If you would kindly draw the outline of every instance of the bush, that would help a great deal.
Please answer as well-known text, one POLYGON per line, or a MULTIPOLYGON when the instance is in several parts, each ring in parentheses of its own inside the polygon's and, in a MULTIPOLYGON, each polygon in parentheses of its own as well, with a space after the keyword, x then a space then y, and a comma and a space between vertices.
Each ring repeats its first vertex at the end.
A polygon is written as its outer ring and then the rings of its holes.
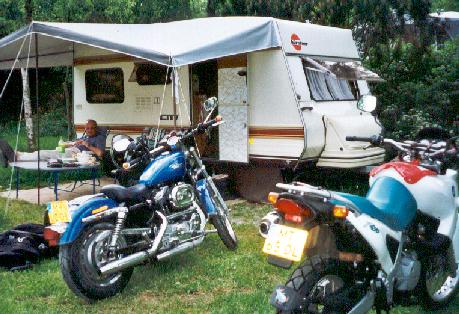
POLYGON ((379 59, 370 58, 367 64, 384 78, 386 82, 375 85, 373 91, 379 100, 379 116, 386 130, 386 136, 401 139, 412 138, 419 129, 428 126, 438 126, 452 132, 457 131, 457 122, 459 118, 459 46, 458 42, 449 41, 440 50, 430 46, 426 51, 409 44, 405 44, 398 47, 388 49, 384 57, 379 59))

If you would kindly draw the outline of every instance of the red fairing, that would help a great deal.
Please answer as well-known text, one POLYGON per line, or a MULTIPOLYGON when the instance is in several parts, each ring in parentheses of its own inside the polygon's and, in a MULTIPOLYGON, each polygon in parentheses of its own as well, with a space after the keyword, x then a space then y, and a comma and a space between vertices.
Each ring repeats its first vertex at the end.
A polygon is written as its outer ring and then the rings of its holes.
POLYGON ((370 176, 374 176, 383 170, 387 169, 392 168, 398 172, 403 178, 406 183, 410 184, 414 184, 426 176, 434 176, 438 174, 428 169, 422 169, 417 167, 419 163, 394 162, 390 162, 374 168, 370 171, 370 176))

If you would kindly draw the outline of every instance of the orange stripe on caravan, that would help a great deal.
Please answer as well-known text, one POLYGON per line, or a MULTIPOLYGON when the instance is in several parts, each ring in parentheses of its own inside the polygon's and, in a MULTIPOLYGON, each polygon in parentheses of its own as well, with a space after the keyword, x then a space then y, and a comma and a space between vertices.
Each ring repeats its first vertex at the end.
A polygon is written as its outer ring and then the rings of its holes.
MULTIPOLYGON (((146 128, 150 128, 154 126, 148 125, 127 126, 125 125, 104 125, 100 124, 100 126, 108 127, 111 132, 120 132, 136 134, 140 133, 146 128)), ((75 130, 78 132, 84 132, 85 128, 85 125, 75 125, 75 130)), ((161 126, 160 128, 168 130, 173 130, 174 128, 173 126, 169 127, 161 126)))
POLYGON ((250 127, 249 130, 249 136, 252 137, 259 137, 274 138, 272 137, 281 138, 304 138, 304 129, 302 128, 280 128, 260 127, 250 127))
MULTIPOLYGON (((304 138, 304 128, 292 128, 258 127, 249 127, 249 137, 270 138, 304 138)), ((109 128, 113 132, 139 133, 143 131, 147 127, 153 127, 150 125, 139 125, 135 126, 119 125, 101 125, 109 128)), ((79 132, 83 132, 85 128, 85 125, 75 125, 76 131, 79 132)), ((169 127, 159 127, 168 130, 172 130, 175 128, 171 126, 169 127)))

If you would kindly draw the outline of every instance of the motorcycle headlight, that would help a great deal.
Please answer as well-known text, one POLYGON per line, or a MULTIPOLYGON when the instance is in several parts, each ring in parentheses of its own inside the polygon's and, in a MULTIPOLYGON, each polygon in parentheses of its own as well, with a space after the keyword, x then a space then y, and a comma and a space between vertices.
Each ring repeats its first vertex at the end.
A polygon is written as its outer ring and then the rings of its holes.
POLYGON ((193 204, 194 196, 194 192, 192 186, 188 184, 179 184, 173 188, 171 192, 170 197, 171 202, 174 207, 179 209, 191 206, 193 204))

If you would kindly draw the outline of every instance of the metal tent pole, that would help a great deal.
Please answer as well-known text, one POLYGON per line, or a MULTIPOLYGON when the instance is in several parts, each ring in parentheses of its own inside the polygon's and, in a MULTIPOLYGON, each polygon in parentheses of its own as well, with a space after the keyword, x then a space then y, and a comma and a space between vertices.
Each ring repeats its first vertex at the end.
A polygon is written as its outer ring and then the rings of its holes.
POLYGON ((175 69, 176 68, 172 67, 172 83, 173 109, 173 113, 174 129, 178 128, 177 127, 177 114, 176 97, 176 90, 177 86, 176 85, 176 80, 175 69))
POLYGON ((40 124, 39 101, 39 94, 38 87, 39 89, 38 82, 39 84, 38 73, 38 34, 36 33, 34 34, 35 38, 35 67, 36 71, 35 80, 36 85, 35 87, 36 97, 37 125, 36 131, 37 145, 38 152, 37 169, 38 174, 37 177, 37 199, 39 206, 40 204, 40 150, 40 124))

